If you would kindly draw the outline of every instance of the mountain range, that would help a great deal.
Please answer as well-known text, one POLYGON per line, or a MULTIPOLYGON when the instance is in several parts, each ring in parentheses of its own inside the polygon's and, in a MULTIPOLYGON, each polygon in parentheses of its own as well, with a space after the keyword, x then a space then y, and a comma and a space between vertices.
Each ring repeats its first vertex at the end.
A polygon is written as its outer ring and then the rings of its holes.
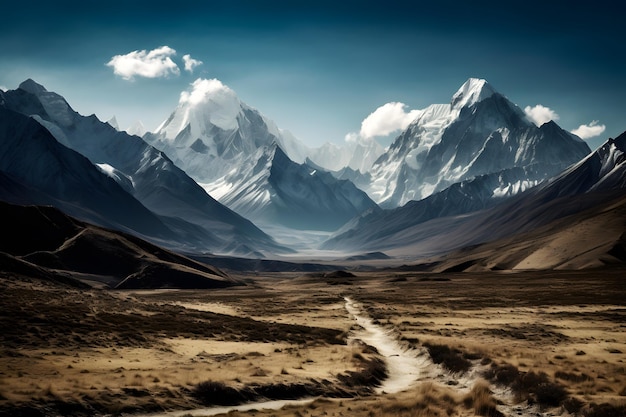
MULTIPOLYGON (((621 195, 625 186, 624 155, 626 148, 624 135, 611 140, 593 153, 582 140, 552 122, 537 126, 519 108, 482 79, 469 78, 446 104, 435 104, 417 112, 415 120, 384 150, 375 140, 356 139, 343 146, 328 144, 313 150, 259 112, 241 101, 234 91, 217 80, 197 80, 190 91, 183 92, 175 109, 156 131, 140 137, 118 130, 114 118, 105 123, 96 117, 79 115, 63 97, 28 79, 15 90, 0 91, 0 199, 11 204, 53 206, 76 219, 71 221, 93 223, 113 233, 132 235, 200 259, 216 259, 213 255, 235 255, 251 258, 279 258, 294 251, 261 229, 299 235, 299 231, 334 232, 320 248, 337 254, 338 258, 360 259, 358 254, 373 253, 409 261, 430 257, 438 270, 586 267, 623 260, 621 227, 598 237, 592 259, 577 253, 555 262, 539 255, 557 244, 548 234, 568 236, 576 230, 575 223, 614 225, 622 211, 621 195), (506 253, 503 241, 520 250, 504 259, 491 250, 506 253)), ((60 253, 42 257, 60 262, 60 253)), ((90 229, 90 236, 103 235, 90 229)), ((21 239, 18 231, 12 238, 21 239)))
POLYGON ((361 251, 384 250, 398 257, 411 258, 416 252, 425 256, 444 256, 437 261, 454 269, 513 269, 582 268, 624 261, 624 240, 626 225, 623 220, 626 183, 626 132, 615 139, 609 139, 603 146, 549 180, 493 207, 463 215, 437 217, 427 221, 411 221, 419 218, 422 207, 416 202, 395 210, 369 214, 370 218, 362 221, 335 236, 325 243, 326 248, 347 247, 361 251), (446 255, 462 248, 466 248, 452 255, 446 255), (451 265, 450 256, 457 261, 451 265))
POLYGON ((218 200, 243 216, 262 224, 276 224, 297 229, 334 230, 355 216, 376 205, 365 193, 346 180, 340 180, 305 163, 297 163, 309 157, 309 150, 290 134, 277 128, 275 124, 257 111, 239 100, 235 92, 217 80, 201 80, 194 83, 194 91, 182 93, 178 106, 164 123, 152 134, 144 135, 145 140, 165 153, 218 200))
POLYGON ((365 190, 381 207, 390 208, 401 206, 410 201, 423 199, 454 184, 481 176, 492 175, 499 179, 501 173, 508 171, 506 181, 500 180, 499 190, 522 190, 556 174, 589 153, 590 149, 581 139, 565 131, 552 122, 538 127, 528 119, 522 110, 498 92, 485 80, 470 78, 459 89, 448 104, 434 104, 418 112, 418 116, 397 138, 371 168, 365 190), (519 177, 513 178, 511 172, 521 173, 519 177), (524 176, 524 172, 533 172, 531 177, 524 176), (513 168, 525 168, 522 172, 513 168))
MULTIPOLYGON (((2 140, 4 146, 12 145, 13 154, 5 154, 5 165, 0 165, 0 170, 26 187, 37 187, 40 193, 53 193, 62 209, 68 205, 77 206, 68 213, 105 226, 135 231, 166 245, 183 249, 262 256, 263 251, 281 252, 286 250, 249 221, 216 201, 161 152, 149 145, 139 137, 120 132, 93 116, 83 116, 75 112, 61 95, 49 91, 32 80, 26 80, 18 89, 0 93, 0 104, 4 117, 0 123, 0 128, 5 128, 2 140), (48 151, 39 151, 66 169, 59 172, 60 177, 50 175, 50 163, 39 162, 39 156, 33 149, 40 142, 48 151), (75 184, 54 188, 43 180, 58 181, 65 175, 71 176, 75 184), (31 130, 24 133, 20 140, 9 130, 24 124, 31 130), (112 189, 115 196, 94 199, 99 190, 112 189), (139 226, 151 218, 153 225, 139 226), (81 188, 81 196, 63 194, 68 193, 77 194, 81 188), (121 215, 130 218, 117 220, 121 215)), ((3 198, 7 201, 32 204, 53 203, 23 196, 22 200, 3 198)))
MULTIPOLYGON (((279 224, 289 228, 327 230, 332 231, 367 210, 376 211, 375 202, 388 209, 426 198, 453 185, 471 182, 465 189, 469 201, 430 199, 454 208, 430 207, 428 216, 466 212, 487 207, 535 185, 581 159, 591 151, 585 142, 551 122, 539 127, 534 125, 519 108, 493 89, 485 80, 471 78, 454 94, 449 104, 432 105, 420 111, 412 124, 384 151, 362 139, 352 141, 350 158, 336 146, 328 145, 315 149, 308 148, 256 110, 240 101, 235 92, 217 80, 197 80, 192 91, 182 93, 178 106, 154 134, 147 134, 144 138, 165 153, 204 187, 207 192, 238 213, 260 224, 279 224), (320 173, 334 166, 333 176, 344 182, 336 184, 320 173), (361 160, 356 170, 350 161, 361 160), (353 184, 367 193, 370 201, 353 184), (277 172, 290 172, 280 177, 277 172)), ((454 189, 446 193, 454 196, 454 189)))

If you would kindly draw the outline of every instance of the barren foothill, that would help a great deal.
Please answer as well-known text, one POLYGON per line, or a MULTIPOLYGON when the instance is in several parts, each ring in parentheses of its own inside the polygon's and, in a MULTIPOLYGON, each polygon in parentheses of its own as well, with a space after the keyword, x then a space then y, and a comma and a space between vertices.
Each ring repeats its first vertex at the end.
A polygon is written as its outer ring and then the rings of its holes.
POLYGON ((458 273, 439 274, 393 271, 357 274, 338 278, 292 273, 238 276, 247 286, 208 290, 125 291, 71 289, 23 277, 2 277, 0 305, 0 415, 67 415, 128 414, 204 408, 210 403, 194 394, 204 381, 242 393, 274 393, 278 387, 295 395, 317 397, 312 403, 288 406, 281 410, 234 411, 232 415, 430 416, 523 415, 540 412, 546 415, 623 415, 626 405, 626 288, 623 269, 576 272, 458 273), (361 329, 346 309, 345 296, 356 301, 372 322, 389 332, 408 349, 427 351, 436 364, 407 389, 391 394, 374 390, 375 379, 368 380, 372 387, 355 383, 381 354, 365 344, 347 342, 361 329), (533 388, 531 383, 566 392, 557 405, 541 404, 542 393, 533 388))

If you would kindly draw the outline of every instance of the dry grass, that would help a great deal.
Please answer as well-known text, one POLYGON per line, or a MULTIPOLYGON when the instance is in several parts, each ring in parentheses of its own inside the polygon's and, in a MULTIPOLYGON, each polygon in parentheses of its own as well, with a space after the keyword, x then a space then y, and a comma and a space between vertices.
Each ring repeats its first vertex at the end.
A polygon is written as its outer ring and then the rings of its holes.
POLYGON ((256 411, 257 416, 329 415, 342 416, 453 416, 498 415, 496 398, 491 392, 498 386, 520 386, 518 398, 544 404, 546 414, 555 403, 582 416, 623 416, 625 411, 626 291, 621 272, 590 275, 562 273, 546 274, 447 274, 443 276, 409 273, 373 274, 347 278, 352 285, 332 285, 314 278, 280 274, 254 277, 254 286, 206 291, 107 292, 73 290, 30 282, 0 281, 0 415, 15 415, 18 410, 56 410, 58 415, 88 415, 197 407, 203 400, 191 394, 198 385, 209 380, 240 392, 252 389, 257 397, 280 398, 320 393, 329 397, 362 396, 358 399, 321 399, 308 406, 269 412, 256 411), (463 378, 468 365, 499 369, 486 381, 474 382, 467 390, 426 381, 408 391, 392 395, 374 395, 369 388, 382 378, 374 364, 378 354, 364 346, 346 346, 345 340, 352 323, 344 307, 345 294, 360 301, 379 324, 394 329, 408 346, 429 345, 433 358, 448 357, 447 363, 463 363, 462 369, 440 362, 463 378))
POLYGON ((494 399, 493 394, 490 389, 489 383, 483 380, 478 380, 472 388, 469 394, 467 394, 463 400, 464 405, 469 409, 473 409, 477 416, 500 417, 504 416, 497 408, 497 401, 494 399))

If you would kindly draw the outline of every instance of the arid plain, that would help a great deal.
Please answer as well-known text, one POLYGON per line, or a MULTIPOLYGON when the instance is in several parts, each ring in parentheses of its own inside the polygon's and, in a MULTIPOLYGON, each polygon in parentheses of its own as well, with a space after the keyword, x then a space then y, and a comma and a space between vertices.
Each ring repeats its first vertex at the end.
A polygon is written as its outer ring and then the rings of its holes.
POLYGON ((231 411, 229 415, 286 416, 471 416, 475 415, 622 416, 626 411, 626 289, 623 268, 598 271, 434 274, 402 271, 390 271, 325 274, 284 273, 238 276, 247 285, 223 289, 132 291, 66 288, 30 278, 2 277, 1 285, 0 415, 143 415, 177 410, 180 415, 208 415, 210 407, 250 403, 252 410, 231 411), (363 320, 402 351, 390 355, 367 341, 363 320), (265 401, 305 399, 303 403, 288 404, 280 410, 263 410, 265 401), (396 385, 384 385, 404 370, 415 369, 408 380, 396 377, 396 385), (393 366, 394 356, 401 362, 393 366))

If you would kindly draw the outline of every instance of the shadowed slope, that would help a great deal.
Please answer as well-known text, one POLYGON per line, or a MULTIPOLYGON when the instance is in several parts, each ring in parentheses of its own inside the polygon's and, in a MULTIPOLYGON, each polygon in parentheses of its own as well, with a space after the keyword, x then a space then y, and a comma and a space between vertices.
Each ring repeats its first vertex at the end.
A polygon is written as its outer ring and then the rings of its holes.
MULTIPOLYGON (((0 238, 0 251, 5 253, 5 272, 10 272, 18 266, 24 270, 26 263, 32 268, 47 270, 51 273, 65 272, 72 276, 103 282, 113 287, 122 288, 214 288, 238 285, 219 270, 161 248, 131 235, 109 230, 82 222, 65 215, 55 208, 33 206, 23 207, 0 202, 0 222, 6 231, 11 225, 12 234, 2 234, 0 238)), ((29 275, 27 272, 15 270, 14 272, 29 275)))
POLYGON ((562 268, 582 268, 602 265, 606 263, 622 262, 623 240, 621 236, 626 231, 622 198, 626 184, 626 133, 615 139, 610 139, 601 147, 551 180, 493 208, 464 215, 438 218, 421 223, 411 223, 411 212, 419 220, 418 205, 409 205, 397 210, 397 215, 382 225, 371 221, 368 227, 345 232, 326 243, 334 245, 359 245, 352 250, 382 250, 394 256, 410 256, 414 259, 442 255, 458 249, 495 241, 494 253, 470 256, 455 255, 459 262, 446 263, 445 269, 466 270, 477 264, 496 269, 523 268, 537 269, 562 268))
MULTIPOLYGON (((533 231, 517 235, 461 250, 438 259, 434 271, 465 271, 508 270, 585 269, 624 264, 626 260, 626 198, 615 193, 616 198, 613 202, 592 208, 552 222, 533 231)), ((584 196, 593 199, 608 199, 610 194, 584 196)), ((580 197, 576 203, 585 204, 580 197)))
POLYGON ((31 118, 10 110, 0 108, 0 171, 4 174, 0 186, 0 199, 18 204, 51 204, 74 216, 96 223, 121 230, 132 230, 145 236, 168 239, 173 237, 173 233, 162 223, 160 219, 119 186, 115 181, 103 174, 85 157, 57 142, 50 132, 31 118))

